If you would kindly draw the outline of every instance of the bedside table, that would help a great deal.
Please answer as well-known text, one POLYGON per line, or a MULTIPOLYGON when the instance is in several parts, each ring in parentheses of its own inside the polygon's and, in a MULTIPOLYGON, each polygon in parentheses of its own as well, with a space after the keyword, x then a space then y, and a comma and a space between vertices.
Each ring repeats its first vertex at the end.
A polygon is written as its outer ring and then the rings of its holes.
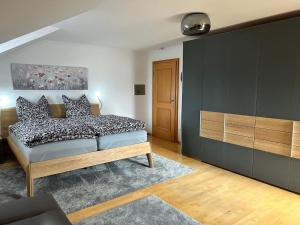
POLYGON ((0 136, 0 164, 3 163, 4 163, 5 159, 5 151, 4 138, 3 140, 0 136))

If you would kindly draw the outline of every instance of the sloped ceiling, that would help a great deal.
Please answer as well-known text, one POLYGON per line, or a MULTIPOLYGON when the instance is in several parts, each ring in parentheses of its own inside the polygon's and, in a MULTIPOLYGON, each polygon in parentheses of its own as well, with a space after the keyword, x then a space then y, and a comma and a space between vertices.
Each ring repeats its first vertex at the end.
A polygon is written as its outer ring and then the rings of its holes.
POLYGON ((184 38, 180 31, 180 22, 182 15, 192 12, 206 12, 210 17, 212 25, 212 29, 216 29, 257 19, 300 9, 300 0, 189 0, 0 0, 0 44, 11 39, 47 26, 52 25, 59 28, 59 30, 45 37, 50 40, 62 41, 129 49, 140 50, 154 47, 164 47, 171 43, 176 44, 181 42, 184 38))
POLYGON ((155 46, 159 46, 163 47, 168 43, 182 40, 183 37, 180 31, 180 23, 181 15, 192 12, 206 12, 210 17, 212 25, 212 29, 216 29, 240 23, 257 19, 300 9, 300 0, 102 0, 97 7, 93 10, 57 24, 60 30, 50 35, 49 38, 61 41, 69 41, 131 49, 143 49, 155 46))
POLYGON ((0 0, 0 44, 23 35, 63 20, 77 15, 93 8, 99 3, 99 0, 0 0))

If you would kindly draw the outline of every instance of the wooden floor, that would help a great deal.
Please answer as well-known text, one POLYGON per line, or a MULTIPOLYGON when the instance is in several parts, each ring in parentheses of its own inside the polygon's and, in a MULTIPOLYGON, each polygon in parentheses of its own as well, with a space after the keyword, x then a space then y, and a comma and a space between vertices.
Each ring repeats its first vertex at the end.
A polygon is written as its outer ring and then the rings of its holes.
POLYGON ((265 225, 272 224, 300 224, 300 195, 295 194, 230 172, 189 158, 181 156, 177 153, 180 147, 176 144, 160 140, 161 139, 151 138, 152 147, 155 153, 177 161, 195 169, 195 172, 185 176, 176 178, 120 197, 101 204, 96 205, 67 215, 73 223, 96 214, 143 197, 150 195, 155 195, 182 211, 202 224, 208 225, 212 224, 219 225, 233 225, 238 224, 242 225, 249 224, 265 225))
POLYGON ((143 197, 152 194, 157 196, 198 221, 203 224, 208 225, 232 225, 237 224, 241 225, 250 224, 264 225, 271 224, 300 224, 300 196, 296 194, 241 176, 180 155, 177 153, 179 150, 179 145, 164 141, 155 138, 151 138, 152 148, 154 152, 192 167, 196 170, 193 173, 188 175, 170 180, 126 195, 112 200, 68 215, 69 219, 74 222, 93 215, 143 197))

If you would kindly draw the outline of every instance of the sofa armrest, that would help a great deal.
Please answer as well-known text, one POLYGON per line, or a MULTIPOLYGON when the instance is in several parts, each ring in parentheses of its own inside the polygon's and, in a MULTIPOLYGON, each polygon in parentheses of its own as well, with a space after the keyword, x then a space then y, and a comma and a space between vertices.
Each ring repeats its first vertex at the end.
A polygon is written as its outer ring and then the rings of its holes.
MULTIPOLYGON (((65 218, 67 222, 68 220, 63 212, 55 200, 52 196, 47 194, 37 196, 30 198, 24 198, 6 203, 0 205, 0 224, 18 224, 15 222, 21 221, 25 222, 31 218, 37 221, 41 220, 45 220, 48 211, 49 213, 49 219, 56 217, 56 216, 65 218)), ((59 223, 62 224, 71 224, 70 221, 69 223, 59 223)), ((31 224, 36 224, 35 222, 31 224)))

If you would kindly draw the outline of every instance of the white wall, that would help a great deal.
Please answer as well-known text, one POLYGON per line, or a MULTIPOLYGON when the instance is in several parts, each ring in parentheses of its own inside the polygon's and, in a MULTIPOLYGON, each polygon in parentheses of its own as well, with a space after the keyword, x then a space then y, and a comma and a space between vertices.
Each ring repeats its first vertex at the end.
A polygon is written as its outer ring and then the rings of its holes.
POLYGON ((136 111, 135 99, 133 90, 133 86, 135 78, 135 53, 131 51, 102 47, 70 43, 42 40, 0 55, 0 95, 8 96, 9 100, 8 106, 15 106, 15 99, 20 95, 30 100, 35 101, 43 94, 48 98, 50 103, 62 103, 61 95, 65 94, 72 97, 78 97, 84 93, 88 96, 91 102, 96 102, 95 91, 101 92, 104 105, 102 113, 110 113, 133 117, 135 117, 136 111), (11 63, 20 63, 41 64, 71 66, 83 66, 88 68, 89 72, 89 91, 21 91, 13 90, 10 71, 11 63))
MULTIPOLYGON (((101 93, 103 102, 104 103, 102 113, 106 114, 110 113, 120 115, 127 116, 142 120, 146 122, 148 132, 152 133, 152 62, 160 60, 176 58, 180 58, 180 74, 182 70, 183 50, 183 44, 159 50, 143 51, 135 52, 127 50, 71 43, 42 40, 20 48, 1 54, 0 55, 0 96, 6 96, 10 99, 7 107, 15 107, 15 99, 19 96, 23 96, 31 101, 35 101, 43 94, 47 97, 50 103, 62 103, 61 96, 63 94, 76 98, 86 93, 91 102, 97 102, 95 94, 97 91, 101 93), (88 68, 89 72, 89 90, 85 91, 59 91, 55 90, 39 91, 27 91, 13 90, 10 71, 11 63, 22 63, 73 66, 83 66, 88 68), (134 96, 133 84, 146 84, 146 96, 134 96)), ((179 111, 178 132, 180 142, 181 132, 181 82, 179 76, 179 103, 178 107, 179 111)))
POLYGON ((136 118, 146 122, 147 124, 147 128, 148 132, 152 130, 149 130, 150 126, 151 127, 149 123, 150 123, 149 118, 152 115, 148 115, 149 113, 148 106, 149 108, 148 97, 151 93, 152 92, 149 92, 150 88, 147 82, 147 56, 146 52, 137 51, 136 53, 135 51, 135 84, 144 84, 146 85, 145 89, 146 93, 146 95, 136 95, 135 98, 136 108, 135 115, 136 113, 136 118))
POLYGON ((182 100, 181 102, 182 96, 182 83, 180 79, 180 75, 182 71, 183 59, 183 44, 182 44, 170 47, 168 47, 160 50, 154 50, 146 52, 147 67, 146 68, 146 74, 144 75, 146 80, 147 94, 145 100, 145 107, 147 107, 147 117, 146 119, 148 127, 148 131, 152 133, 152 62, 155 61, 163 60, 168 59, 179 58, 179 91, 178 114, 178 138, 180 142, 181 140, 181 110, 182 100))

